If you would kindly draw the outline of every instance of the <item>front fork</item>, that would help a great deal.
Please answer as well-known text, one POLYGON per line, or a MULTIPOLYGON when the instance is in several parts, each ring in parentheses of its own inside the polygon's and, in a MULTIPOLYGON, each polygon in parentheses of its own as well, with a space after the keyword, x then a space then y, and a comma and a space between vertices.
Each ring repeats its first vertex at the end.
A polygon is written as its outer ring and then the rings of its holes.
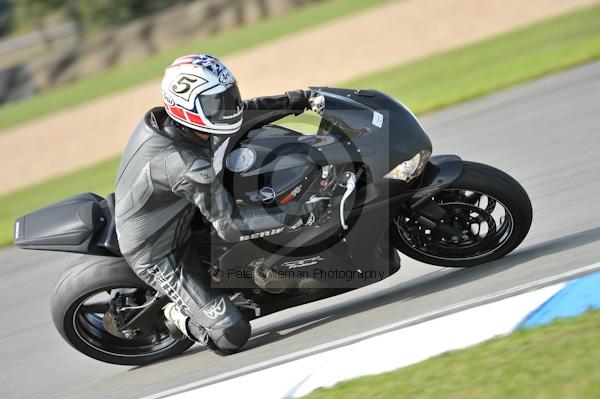
POLYGON ((463 162, 461 158, 455 155, 440 155, 431 157, 420 179, 419 188, 412 194, 407 203, 408 212, 414 214, 419 223, 423 226, 431 230, 435 230, 444 236, 452 237, 456 237, 460 236, 461 232, 451 224, 451 215, 442 207, 431 199, 438 193, 452 184, 461 175, 463 168, 463 162))

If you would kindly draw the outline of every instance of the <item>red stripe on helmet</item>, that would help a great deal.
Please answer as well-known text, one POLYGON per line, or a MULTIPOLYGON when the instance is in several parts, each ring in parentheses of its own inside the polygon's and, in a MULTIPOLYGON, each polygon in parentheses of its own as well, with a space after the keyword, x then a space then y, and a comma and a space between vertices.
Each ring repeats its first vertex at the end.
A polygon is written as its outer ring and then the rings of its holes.
POLYGON ((185 111, 187 117, 189 121, 196 124, 201 126, 205 126, 206 124, 198 114, 195 114, 188 111, 185 111))
POLYGON ((182 108, 174 106, 169 107, 169 108, 172 114, 181 119, 186 119, 184 114, 184 110, 182 108))
POLYGON ((173 114, 172 116, 176 117, 181 120, 193 123, 199 126, 206 126, 206 124, 200 116, 200 115, 190 112, 180 107, 176 106, 171 106, 163 101, 164 106, 169 112, 173 114))
POLYGON ((178 66, 185 65, 194 65, 193 62, 179 62, 181 63, 172 64, 165 69, 167 69, 178 66))
POLYGON ((166 69, 168 69, 172 67, 181 66, 179 65, 193 64, 193 61, 198 58, 198 55, 187 55, 178 58, 174 60, 172 64, 167 67, 166 69))

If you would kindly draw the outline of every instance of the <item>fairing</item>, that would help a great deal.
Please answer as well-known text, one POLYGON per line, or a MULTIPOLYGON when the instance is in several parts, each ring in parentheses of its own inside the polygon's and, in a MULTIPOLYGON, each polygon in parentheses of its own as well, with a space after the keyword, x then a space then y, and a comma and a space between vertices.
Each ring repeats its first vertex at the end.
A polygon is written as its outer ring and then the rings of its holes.
MULTIPOLYGON (((432 151, 431 141, 415 116, 409 109, 395 99, 375 90, 357 90, 326 88, 312 88, 325 95, 325 109, 318 135, 335 137, 337 142, 350 147, 356 150, 346 156, 351 159, 367 165, 371 172, 375 184, 387 183, 383 176, 398 164, 411 158, 422 150, 432 151)), ((330 149, 325 145, 320 149, 337 155, 341 152, 339 148, 330 149)))

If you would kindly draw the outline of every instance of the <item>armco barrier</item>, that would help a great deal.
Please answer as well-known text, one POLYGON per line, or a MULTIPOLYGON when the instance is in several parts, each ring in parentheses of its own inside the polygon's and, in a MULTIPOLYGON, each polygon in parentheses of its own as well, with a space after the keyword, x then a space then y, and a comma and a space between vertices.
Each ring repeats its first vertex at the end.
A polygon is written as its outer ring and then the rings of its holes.
POLYGON ((24 98, 34 94, 35 90, 32 77, 30 72, 26 65, 18 65, 1 70, 0 71, 0 105, 6 103, 24 98))

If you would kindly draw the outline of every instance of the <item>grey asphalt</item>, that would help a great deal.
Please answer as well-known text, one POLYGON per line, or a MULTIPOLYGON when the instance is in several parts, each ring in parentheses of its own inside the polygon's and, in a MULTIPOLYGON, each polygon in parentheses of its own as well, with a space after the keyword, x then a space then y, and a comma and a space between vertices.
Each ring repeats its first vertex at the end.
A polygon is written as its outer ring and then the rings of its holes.
MULTIPOLYGON (((103 364, 79 354, 62 341, 51 322, 49 314, 49 292, 55 279, 72 258, 68 255, 8 249, 0 252, 2 275, 0 282, 0 356, 2 368, 0 375, 0 397, 94 398, 107 397, 135 398, 158 392, 409 318, 469 299, 495 292, 600 261, 600 63, 595 62, 424 116, 422 120, 432 139, 435 153, 457 153, 465 159, 486 163, 504 170, 519 180, 530 194, 534 209, 534 222, 529 236, 517 250, 503 259, 482 267, 470 269, 448 269, 424 265, 406 258, 400 273, 379 284, 334 298, 296 308, 259 320, 254 327, 257 333, 244 352, 224 358, 198 348, 192 349, 178 358, 144 367, 128 367, 103 364), (385 296, 377 295, 377 291, 384 288, 385 296)), ((374 350, 402 350, 402 341, 397 348, 374 348, 374 350)))

